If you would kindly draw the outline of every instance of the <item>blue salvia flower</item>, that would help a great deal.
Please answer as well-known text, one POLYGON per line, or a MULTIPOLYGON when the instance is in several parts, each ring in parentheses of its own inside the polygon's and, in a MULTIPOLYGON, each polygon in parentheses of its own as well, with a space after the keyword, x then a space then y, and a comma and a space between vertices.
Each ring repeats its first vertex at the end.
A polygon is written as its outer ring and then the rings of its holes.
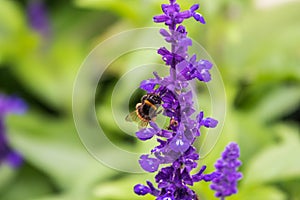
POLYGON ((242 174, 241 173, 237 171, 238 167, 241 165, 241 161, 238 160, 240 152, 239 149, 238 145, 235 143, 230 143, 222 154, 222 157, 216 162, 215 167, 217 172, 220 173, 220 176, 213 180, 211 185, 211 189, 215 190, 216 192, 215 196, 221 198, 219 199, 224 200, 226 196, 229 196, 233 194, 237 193, 237 181, 241 179, 242 178, 242 174))
POLYGON ((198 198, 194 191, 188 187, 199 181, 211 181, 223 175, 218 171, 208 174, 203 174, 207 166, 203 165, 197 173, 191 175, 191 171, 198 166, 199 155, 193 145, 196 138, 200 136, 200 127, 213 128, 217 126, 218 121, 209 117, 205 117, 202 111, 198 113, 194 119, 192 117, 195 112, 192 92, 189 88, 190 80, 196 79, 203 82, 207 82, 211 80, 210 70, 213 66, 211 62, 207 60, 197 60, 196 55, 189 56, 187 52, 189 46, 193 45, 191 39, 187 37, 187 32, 185 28, 181 23, 186 19, 193 17, 197 21, 204 24, 205 22, 203 16, 195 11, 199 8, 198 4, 193 5, 189 10, 181 11, 178 3, 174 0, 170 0, 170 4, 162 4, 162 10, 164 14, 156 16, 152 19, 157 23, 165 23, 169 29, 161 29, 160 32, 167 42, 171 44, 171 51, 164 47, 159 48, 157 53, 161 55, 166 65, 170 66, 170 74, 165 77, 161 77, 154 71, 154 78, 142 81, 139 87, 149 93, 158 94, 162 99, 163 115, 170 118, 170 125, 165 129, 160 128, 155 122, 151 121, 149 128, 144 128, 135 133, 140 140, 148 140, 155 136, 159 145, 153 148, 150 153, 141 156, 139 162, 141 166, 145 171, 154 172, 158 170, 162 164, 169 164, 169 166, 161 168, 155 177, 157 188, 148 180, 147 185, 137 184, 134 188, 134 192, 139 195, 151 194, 158 200, 197 200, 198 198))
POLYGON ((0 94, 0 165, 4 162, 6 162, 11 166, 15 168, 20 166, 21 165, 23 160, 21 155, 10 147, 8 140, 6 136, 5 122, 5 118, 8 114, 12 113, 17 114, 23 114, 27 109, 27 107, 25 103, 22 99, 15 97, 11 97, 0 94))

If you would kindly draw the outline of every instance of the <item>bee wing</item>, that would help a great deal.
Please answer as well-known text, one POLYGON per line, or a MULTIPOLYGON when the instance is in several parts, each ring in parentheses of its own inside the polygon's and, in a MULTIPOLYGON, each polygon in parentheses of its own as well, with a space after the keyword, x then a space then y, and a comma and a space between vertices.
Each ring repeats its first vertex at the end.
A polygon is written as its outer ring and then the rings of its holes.
POLYGON ((137 111, 134 111, 132 112, 126 116, 125 120, 129 122, 137 122, 138 124, 138 128, 141 129, 147 127, 148 123, 147 121, 142 121, 138 116, 136 112, 137 111))
POLYGON ((152 120, 153 118, 155 122, 155 120, 156 116, 162 112, 162 110, 157 110, 159 105, 155 105, 155 108, 151 107, 149 111, 149 115, 152 120))
POLYGON ((130 113, 126 116, 125 120, 129 122, 139 122, 140 120, 136 112, 137 111, 134 111, 130 113))
POLYGON ((138 122, 138 128, 141 129, 147 127, 148 123, 147 121, 142 121, 142 120, 138 122))

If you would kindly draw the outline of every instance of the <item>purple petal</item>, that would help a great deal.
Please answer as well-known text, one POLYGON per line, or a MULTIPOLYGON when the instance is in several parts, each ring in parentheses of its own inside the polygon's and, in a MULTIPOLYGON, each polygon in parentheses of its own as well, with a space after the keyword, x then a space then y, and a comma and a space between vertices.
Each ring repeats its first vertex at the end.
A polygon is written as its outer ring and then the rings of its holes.
POLYGON ((202 66, 202 68, 209 69, 211 69, 213 65, 210 61, 206 60, 200 60, 199 63, 200 66, 202 66))
POLYGON ((179 4, 175 3, 174 5, 173 3, 173 12, 179 12, 180 11, 180 7, 179 4))
POLYGON ((186 116, 190 117, 195 111, 195 109, 191 106, 187 106, 181 109, 182 114, 183 112, 186 116))
POLYGON ((176 200, 176 199, 171 193, 167 193, 163 195, 158 197, 156 200, 176 200))
POLYGON ((170 148, 176 152, 179 152, 183 153, 189 148, 191 143, 190 142, 185 136, 183 132, 178 132, 175 137, 174 137, 170 143, 170 148))
POLYGON ((169 18, 169 17, 165 15, 157 15, 159 16, 154 16, 153 19, 154 22, 157 23, 165 22, 170 19, 169 18))
POLYGON ((221 175, 219 172, 212 172, 214 173, 204 175, 202 176, 202 180, 206 181, 207 182, 211 181, 217 178, 221 175))
POLYGON ((176 1, 177 0, 170 0, 170 4, 174 4, 176 1))
POLYGON ((149 123, 150 125, 157 133, 161 131, 161 130, 155 122, 151 121, 149 123))
POLYGON ((167 139, 172 138, 173 134, 172 132, 162 129, 160 133, 159 132, 159 136, 167 138, 167 139))
POLYGON ((158 138, 157 141, 158 143, 159 141, 159 145, 155 147, 155 148, 151 150, 151 153, 154 153, 155 155, 158 159, 161 159, 161 157, 159 157, 159 154, 157 156, 155 153, 158 153, 166 146, 166 141, 162 140, 158 138))
POLYGON ((186 167, 182 172, 181 175, 182 181, 183 179, 185 183, 189 185, 193 185, 193 181, 190 175, 188 170, 187 169, 186 167))
POLYGON ((171 55, 171 52, 164 47, 162 47, 158 49, 157 53, 163 56, 167 55, 171 55))
POLYGON ((184 70, 182 69, 188 68, 188 67, 190 63, 185 60, 183 60, 183 61, 179 63, 176 65, 176 69, 178 72, 184 70))
POLYGON ((202 110, 196 117, 196 119, 199 125, 200 124, 201 124, 204 116, 204 112, 202 110))
POLYGON ((157 171, 158 168, 160 163, 158 159, 154 158, 149 158, 149 156, 147 155, 142 155, 140 158, 139 162, 141 167, 146 171, 150 172, 154 172, 157 171))
POLYGON ((191 6, 190 10, 192 13, 197 10, 199 9, 199 4, 193 4, 195 5, 191 6))
POLYGON ((172 177, 174 172, 174 168, 172 166, 170 167, 166 167, 161 169, 157 175, 156 174, 155 179, 157 183, 160 182, 168 182, 166 181, 171 180, 172 177))
POLYGON ((218 122, 218 121, 212 118, 208 118, 210 117, 206 118, 203 120, 202 121, 203 125, 208 128, 215 128, 217 126, 218 122))
POLYGON ((134 186, 134 192, 138 195, 145 195, 151 192, 150 188, 146 186, 141 184, 138 184, 134 186))
POLYGON ((150 139, 157 133, 155 129, 153 128, 143 128, 145 129, 140 129, 140 130, 136 132, 136 135, 139 139, 144 141, 150 139))
POLYGON ((193 96, 192 91, 188 91, 188 92, 181 93, 179 97, 179 100, 182 105, 182 103, 186 104, 191 105, 193 104, 193 96))
POLYGON ((194 13, 194 15, 193 16, 196 21, 198 21, 203 24, 206 24, 204 17, 199 13, 194 13))
POLYGON ((185 11, 178 13, 176 17, 180 17, 181 18, 186 19, 192 16, 192 12, 191 14, 190 10, 186 10, 188 11, 185 11))
POLYGON ((186 30, 184 26, 180 25, 179 25, 176 30, 178 32, 181 34, 185 34, 186 32, 186 30))
MULTIPOLYGON (((183 38, 185 39, 180 40, 179 45, 181 46, 188 47, 186 46, 191 46, 192 44, 192 40, 188 38, 183 38)), ((177 51, 176 53, 178 53, 177 51)))
POLYGON ((203 69, 198 73, 196 74, 198 75, 196 75, 198 79, 199 80, 205 82, 209 82, 211 80, 211 76, 209 71, 205 69, 203 69))
POLYGON ((147 80, 143 80, 140 84, 140 88, 148 92, 149 93, 153 92, 154 89, 158 82, 156 79, 151 79, 147 80))
POLYGON ((160 191, 154 187, 152 183, 149 181, 147 181, 147 185, 148 185, 151 191, 151 194, 155 196, 158 196, 160 191))
POLYGON ((167 10, 169 6, 168 4, 163 4, 161 5, 162 11, 166 14, 167 14, 167 10))
POLYGON ((169 32, 165 29, 160 29, 160 34, 165 37, 170 37, 171 36, 169 32))
POLYGON ((179 76, 180 74, 180 79, 181 81, 185 81, 192 80, 194 76, 193 74, 193 70, 192 72, 188 67, 185 67, 182 71, 181 69, 179 76))

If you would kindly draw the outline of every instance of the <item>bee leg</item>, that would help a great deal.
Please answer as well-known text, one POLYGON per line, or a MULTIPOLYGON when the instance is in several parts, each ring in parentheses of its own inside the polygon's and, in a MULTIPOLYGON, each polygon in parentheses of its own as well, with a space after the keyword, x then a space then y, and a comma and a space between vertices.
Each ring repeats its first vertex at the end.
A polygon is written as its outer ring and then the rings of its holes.
POLYGON ((161 108, 160 110, 155 113, 157 114, 161 114, 163 110, 161 108))

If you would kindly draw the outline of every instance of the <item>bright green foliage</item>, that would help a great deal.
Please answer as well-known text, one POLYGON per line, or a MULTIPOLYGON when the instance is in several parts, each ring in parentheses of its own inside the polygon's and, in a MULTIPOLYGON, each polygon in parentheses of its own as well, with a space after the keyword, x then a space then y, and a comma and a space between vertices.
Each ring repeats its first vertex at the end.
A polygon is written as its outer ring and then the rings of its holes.
MULTIPOLYGON (((77 134, 72 115, 72 90, 77 71, 88 53, 95 45, 114 34, 131 28, 153 26, 152 15, 159 13, 159 5, 164 1, 150 0, 104 0, 47 1, 48 14, 52 30, 51 37, 46 39, 30 28, 26 16, 25 1, 20 2, 16 1, 2 0, 0 4, 0 92, 20 95, 29 105, 29 112, 22 116, 10 116, 7 120, 7 131, 11 145, 24 156, 25 163, 19 170, 13 170, 5 165, 0 165, 0 199, 7 200, 104 200, 143 199, 134 195, 132 189, 133 185, 146 179, 153 179, 152 175, 138 174, 131 174, 115 171, 98 162, 86 151, 77 134)), ((240 144, 242 165, 241 170, 244 174, 244 179, 240 182, 238 194, 227 199, 247 200, 262 199, 279 200, 298 199, 300 195, 300 130, 299 121, 300 99, 300 51, 299 47, 300 25, 300 3, 294 2, 258 10, 251 1, 227 1, 223 0, 211 1, 199 1, 207 22, 206 26, 192 27, 187 23, 190 36, 204 46, 213 58, 221 73, 225 85, 227 100, 226 120, 220 140, 210 154, 203 159, 208 166, 207 172, 212 171, 214 162, 229 141, 235 140, 240 144)), ((117 79, 125 72, 137 63, 143 63, 143 60, 136 60, 139 56, 130 54, 113 63, 107 72, 107 80, 99 84, 96 99, 96 109, 98 118, 104 129, 111 133, 108 137, 116 144, 129 151, 144 152, 149 148, 144 144, 125 134, 115 125, 110 108, 112 90, 117 79)), ((193 187, 202 200, 215 198, 205 182, 193 187)), ((150 52, 147 61, 160 62, 159 58, 150 52)), ((123 90, 121 95, 128 95, 123 90)), ((146 195, 145 199, 152 199, 146 195)))

